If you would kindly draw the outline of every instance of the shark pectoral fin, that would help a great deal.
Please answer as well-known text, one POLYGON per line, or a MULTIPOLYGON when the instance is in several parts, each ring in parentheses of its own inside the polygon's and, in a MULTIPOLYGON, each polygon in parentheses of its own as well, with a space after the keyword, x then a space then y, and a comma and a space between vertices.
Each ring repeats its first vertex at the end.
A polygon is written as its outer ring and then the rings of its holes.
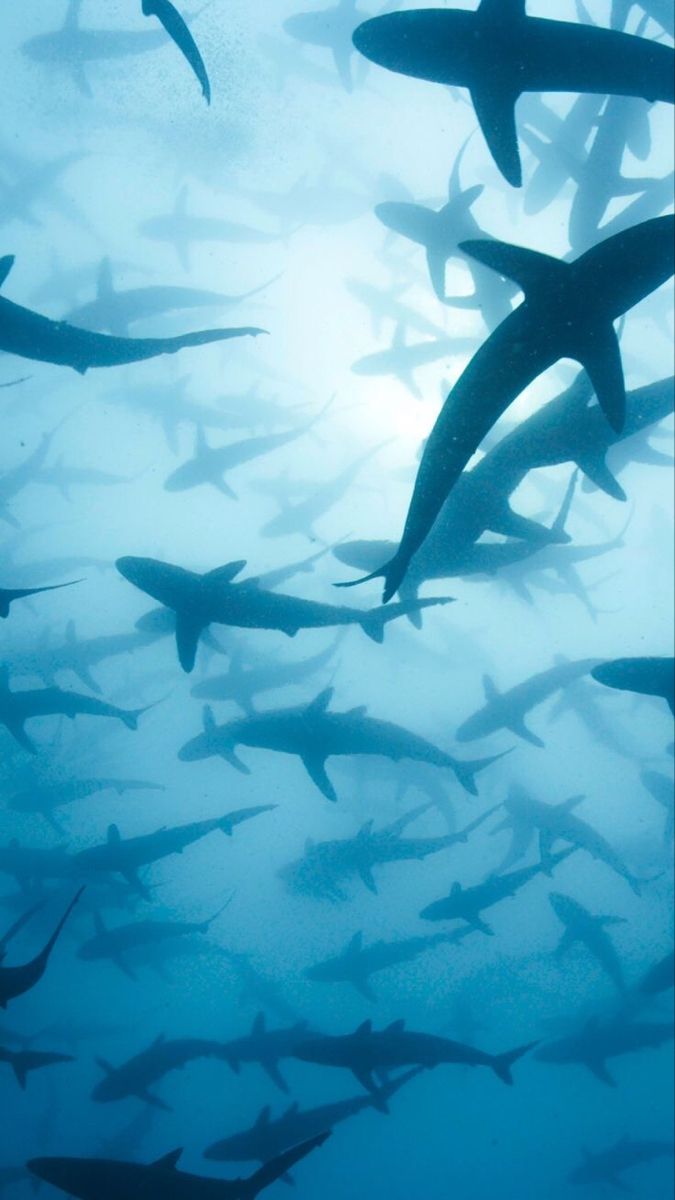
POLYGON ((137 1094, 139 1098, 150 1106, 165 1112, 173 1112, 171 1108, 165 1101, 146 1090, 138 1093, 137 1094))
POLYGON ((371 1002, 375 1002, 377 998, 376 995, 370 985, 366 976, 355 976, 349 980, 358 992, 366 999, 371 1002))
POLYGON ((102 695, 102 690, 88 668, 84 667, 77 667, 72 669, 81 682, 93 692, 98 695, 102 695))
POLYGON ((555 957, 561 957, 570 950, 577 940, 574 934, 570 929, 566 929, 561 938, 554 952, 555 957))
POLYGON ((621 432, 625 422, 626 397, 625 382, 619 340, 613 326, 609 325, 603 329, 595 328, 589 331, 589 335, 584 345, 577 347, 577 359, 589 375, 597 400, 614 432, 621 432))
POLYGON ((428 247, 426 254, 427 263, 430 277, 433 289, 437 297, 443 304, 446 300, 445 285, 446 258, 443 253, 428 247))
POLYGON ((341 81, 346 91, 353 92, 353 82, 351 70, 351 60, 352 48, 348 41, 344 43, 332 48, 332 50, 335 66, 341 81))
POLYGON ((304 767, 312 780, 325 797, 329 800, 334 802, 337 801, 337 794, 325 770, 325 760, 317 756, 303 755, 302 759, 304 767))
POLYGON ((625 492, 610 470, 601 451, 597 458, 581 458, 577 460, 577 465, 590 482, 611 497, 619 501, 626 501, 627 497, 625 492))
POLYGON ((534 746, 540 748, 545 748, 545 742, 530 730, 523 719, 519 719, 508 723, 506 727, 517 736, 534 746))
POLYGON ((358 873, 361 880, 365 887, 373 894, 377 895, 378 891, 376 883, 369 865, 364 864, 358 867, 358 873))
POLYGON ((190 673, 194 668, 199 640, 203 629, 201 621, 194 619, 189 612, 176 612, 176 642, 178 655, 181 667, 186 673, 190 673))
POLYGON ((117 955, 112 960, 115 964, 128 978, 134 982, 137 982, 137 976, 129 966, 121 955, 117 955))
POLYGON ((377 1088, 371 1072, 366 1071, 354 1066, 352 1066, 351 1070, 357 1080, 364 1089, 369 1092, 373 1093, 377 1092, 377 1088))
POLYGON ((139 894, 147 898, 148 894, 148 891, 135 870, 129 870, 120 872, 133 890, 139 894))
POLYGON ((276 1060, 264 1060, 260 1063, 265 1071, 278 1088, 286 1094, 288 1094, 290 1090, 285 1080, 279 1070, 276 1060))
POLYGON ((617 1087, 616 1082, 608 1070, 604 1059, 585 1059, 584 1063, 596 1078, 608 1086, 613 1087, 617 1087))
POLYGON ((12 269, 15 262, 15 255, 4 255, 0 260, 0 287, 3 285, 12 269))
POLYGON ((485 87, 474 86, 471 90, 471 97, 477 119, 488 147, 498 168, 507 181, 514 187, 522 187, 522 169, 517 136, 515 107, 520 94, 510 82, 501 80, 493 74, 485 87))
POLYGON ((224 478, 219 478, 212 481, 213 486, 223 495, 228 498, 234 500, 238 500, 238 496, 225 480, 224 478))

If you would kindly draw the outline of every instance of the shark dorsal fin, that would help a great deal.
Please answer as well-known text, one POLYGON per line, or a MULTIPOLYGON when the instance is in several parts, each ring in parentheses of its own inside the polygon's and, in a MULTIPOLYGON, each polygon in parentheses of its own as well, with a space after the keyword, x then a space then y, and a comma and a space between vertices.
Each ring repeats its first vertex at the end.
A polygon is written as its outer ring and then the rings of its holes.
POLYGON ((489 702, 495 700, 499 695, 499 691, 494 681, 490 675, 484 674, 482 680, 485 698, 489 702))
POLYGON ((96 1064, 106 1075, 110 1075, 114 1073, 115 1069, 108 1060, 98 1057, 95 1060, 96 1064))
POLYGON ((201 424, 196 424, 195 429, 195 442, 194 457, 198 458, 209 453, 209 447, 204 428, 201 424))
POLYGON ((207 573, 205 578, 212 582, 225 583, 233 579, 245 569, 246 565, 246 560, 236 560, 215 569, 207 573))
POLYGON ((161 1169, 175 1170, 183 1152, 182 1147, 172 1151, 161 1157, 152 1164, 152 1168, 161 1169))
POLYGON ((255 1124, 256 1124, 256 1128, 260 1128, 269 1124, 271 1112, 271 1107, 268 1105, 261 1109, 255 1124))
POLYGON ((356 718, 360 718, 366 716, 368 712, 368 705, 361 705, 350 709, 346 715, 350 717, 356 718))
POLYGON ((252 1035, 259 1035, 265 1032, 266 1023, 265 1014, 260 1011, 255 1018, 253 1023, 252 1030, 252 1035))
POLYGON ((398 1019, 390 1024, 386 1029, 385 1032, 390 1033, 397 1033, 402 1032, 405 1028, 405 1019, 398 1019))
POLYGON ((460 243, 460 249, 471 257, 505 277, 516 282, 526 295, 547 286, 553 281, 566 278, 569 271, 568 264, 552 256, 526 248, 499 241, 471 240, 460 243))
POLYGON ((321 691, 311 702, 306 709, 306 714, 318 714, 326 711, 334 694, 334 688, 328 687, 321 691))
POLYGON ((3 285, 13 267, 15 260, 15 255, 7 255, 0 258, 0 286, 3 285))
POLYGON ((64 21, 63 28, 65 30, 73 31, 79 28, 79 20, 82 4, 82 0, 69 0, 69 2, 64 21))
POLYGON ((355 1036, 368 1036, 373 1032, 372 1021, 368 1019, 358 1026, 355 1032, 355 1036))
POLYGON ((108 827, 107 836, 107 841, 109 845, 118 845, 121 841, 121 835, 118 826, 113 823, 108 827))
POLYGON ((405 348, 406 344, 405 329, 404 323, 399 323, 395 328, 392 340, 391 349, 396 350, 405 348))
POLYGON ((299 1110, 299 1103, 294 1101, 288 1108, 284 1115, 287 1117, 292 1117, 296 1115, 299 1110))
POLYGON ((216 722, 212 707, 209 705, 204 705, 202 716, 203 729, 205 733, 213 733, 216 728, 216 722))
POLYGON ((102 300, 110 298, 114 293, 112 270, 110 258, 106 256, 102 260, 99 267, 97 278, 97 299, 102 300))
POLYGON ((371 819, 364 823, 359 830, 358 837, 368 837, 371 835, 374 823, 373 819, 371 819))
POLYGON ((160 1033, 153 1042, 151 1048, 157 1048, 165 1043, 166 1039, 166 1035, 164 1033, 160 1033))
POLYGON ((450 891, 450 896, 456 896, 460 894, 462 890, 462 887, 460 883, 456 881, 453 884, 450 891))

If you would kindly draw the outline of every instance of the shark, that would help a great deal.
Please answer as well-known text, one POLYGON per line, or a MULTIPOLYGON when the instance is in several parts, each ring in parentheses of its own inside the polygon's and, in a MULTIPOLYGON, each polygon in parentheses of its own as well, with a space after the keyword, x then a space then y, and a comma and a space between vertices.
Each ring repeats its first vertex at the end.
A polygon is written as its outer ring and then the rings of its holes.
POLYGON ((150 1090, 152 1086, 172 1071, 181 1070, 190 1062, 202 1059, 214 1059, 225 1060, 225 1043, 200 1037, 168 1039, 163 1033, 155 1039, 148 1048, 140 1052, 119 1067, 114 1067, 106 1060, 98 1058, 97 1063, 104 1076, 94 1088, 91 1094, 93 1101, 100 1103, 115 1103, 133 1096, 147 1104, 163 1111, 171 1111, 169 1105, 160 1097, 150 1090))
POLYGON ((176 614, 176 640, 179 660, 184 671, 191 672, 194 667, 199 640, 204 630, 213 623, 243 628, 277 630, 292 638, 302 629, 357 625, 375 642, 382 643, 386 623, 411 611, 450 603, 450 598, 436 598, 369 610, 364 610, 328 604, 273 592, 259 586, 254 576, 237 584, 234 580, 246 566, 245 560, 236 561, 201 575, 183 568, 148 558, 124 557, 117 561, 117 569, 126 580, 176 614))
POLYGON ((138 874, 140 868, 175 854, 180 854, 190 845, 217 830, 230 837, 238 825, 274 809, 276 805, 261 805, 233 811, 219 818, 192 822, 179 826, 162 828, 152 833, 123 839, 116 824, 110 824, 106 841, 78 852, 72 859, 72 870, 77 875, 85 877, 102 873, 121 874, 133 889, 143 896, 149 895, 138 874))
POLYGON ((137 730, 140 717, 146 712, 147 708, 132 710, 123 709, 100 699, 75 692, 52 687, 35 690, 10 690, 8 670, 0 667, 0 726, 4 726, 23 749, 33 754, 37 753, 35 745, 25 731, 25 723, 31 719, 52 715, 64 715, 72 720, 78 715, 118 719, 131 731, 137 730))
POLYGON ((603 663, 590 672, 596 681, 608 687, 661 698, 667 703, 671 713, 675 714, 675 660, 671 657, 636 657, 623 658, 603 663))
POLYGON ((674 54, 669 47, 616 30, 528 16, 526 0, 482 0, 475 12, 435 9, 388 13, 363 22, 353 33, 353 45, 368 60, 393 72, 448 86, 468 88, 474 111, 494 162, 507 182, 518 188, 523 183, 516 122, 516 101, 525 92, 566 92, 637 97, 653 102, 675 103, 674 54))
POLYGON ((556 951, 558 955, 563 954, 577 942, 582 942, 597 961, 615 986, 620 996, 626 996, 626 985, 622 966, 607 929, 610 926, 625 923, 625 919, 620 917, 593 914, 577 901, 571 897, 559 892, 551 892, 548 898, 554 912, 564 926, 564 932, 556 951))
POLYGON ((127 960, 127 955, 148 950, 149 955, 153 946, 159 943, 206 933, 226 908, 227 903, 202 921, 184 921, 149 919, 137 921, 112 928, 107 927, 100 912, 95 914, 95 935, 79 945, 77 957, 85 961, 109 960, 128 977, 135 981, 135 975, 127 960))
POLYGON ((537 1050, 535 1059, 550 1064, 579 1064, 585 1066, 601 1083, 614 1088, 616 1083, 607 1066, 608 1059, 659 1047, 673 1040, 675 1028, 672 1022, 640 1022, 621 1015, 603 1020, 593 1017, 588 1020, 582 1029, 562 1038, 546 1043, 537 1050))
POLYGON ((355 361, 350 369, 359 376, 374 377, 390 375, 396 377, 418 399, 422 394, 415 379, 414 373, 416 369, 443 359, 451 360, 458 356, 464 356, 475 349, 475 338, 468 337, 444 336, 413 343, 407 343, 405 329, 397 325, 389 348, 371 353, 355 361))
POLYGON ((363 934, 360 930, 351 939, 342 953, 306 968, 304 972, 305 977, 313 982, 326 983, 349 983, 367 1000, 373 1002, 377 999, 370 983, 370 976, 381 971, 400 964, 413 961, 430 950, 457 940, 456 934, 442 934, 407 938, 388 942, 381 940, 367 946, 363 945, 363 934))
POLYGON ((314 540, 317 536, 314 530, 314 524, 338 502, 346 494, 360 474, 363 467, 388 443, 384 442, 364 452, 334 477, 317 486, 308 496, 296 502, 282 498, 279 512, 261 528, 261 535, 267 537, 288 536, 299 534, 314 540))
POLYGON ((7 944, 29 920, 37 910, 33 909, 21 916, 4 936, 0 945, 0 1008, 6 1009, 9 1003, 30 991, 39 983, 46 971, 51 955, 63 929, 84 890, 82 887, 70 902, 52 934, 41 951, 31 961, 15 966, 5 966, 4 961, 7 944))
POLYGON ((299 684, 329 665, 334 659, 338 644, 337 639, 324 650, 310 657, 294 661, 275 662, 265 660, 261 665, 245 666, 236 654, 230 655, 228 672, 222 675, 212 676, 191 689, 191 694, 198 699, 223 702, 228 701, 235 702, 244 713, 251 714, 255 711, 254 699, 260 694, 299 684))
POLYGON ((23 1050, 15 1051, 7 1047, 0 1046, 0 1063, 4 1063, 11 1068, 21 1089, 25 1090, 28 1076, 32 1071, 55 1065, 63 1064, 74 1061, 74 1056, 55 1052, 31 1050, 23 1050))
POLYGON ((311 780, 326 799, 337 802, 337 793, 326 772, 326 759, 335 756, 367 755, 385 757, 397 762, 402 759, 411 759, 451 770, 467 792, 477 794, 475 775, 495 762, 501 755, 470 761, 457 759, 420 736, 396 724, 369 716, 364 705, 339 714, 328 710, 335 691, 330 687, 320 692, 310 704, 252 715, 218 726, 209 707, 204 709, 204 731, 185 744, 179 753, 180 760, 186 762, 202 761, 211 757, 220 757, 240 772, 248 774, 250 769, 236 756, 236 746, 243 745, 298 756, 311 780))
POLYGON ((33 1176, 80 1200, 169 1200, 220 1200, 253 1200, 267 1187, 285 1175, 312 1151, 325 1143, 330 1132, 324 1132, 309 1141, 293 1148, 266 1163, 249 1178, 234 1180, 204 1177, 180 1171, 177 1166, 183 1150, 176 1150, 148 1165, 98 1158, 89 1159, 58 1157, 31 1159, 26 1166, 33 1176))
POLYGON ((515 1062, 531 1050, 536 1043, 528 1043, 506 1053, 493 1055, 450 1039, 405 1029, 405 1021, 399 1019, 380 1032, 373 1030, 372 1021, 364 1021, 352 1034, 329 1036, 305 1040, 296 1050, 295 1056, 301 1060, 323 1066, 340 1067, 351 1071, 365 1090, 376 1094, 374 1073, 412 1065, 429 1069, 445 1064, 460 1064, 489 1067, 501 1081, 509 1085, 513 1083, 511 1070, 515 1062))
POLYGON ((625 386, 620 348, 613 322, 666 281, 675 269, 675 216, 654 219, 601 242, 571 263, 498 241, 472 241, 459 247, 507 278, 517 278, 526 297, 492 333, 470 361, 449 394, 424 448, 401 542, 392 560, 366 578, 385 577, 384 601, 396 593, 416 552, 420 549, 467 463, 495 422, 526 387, 561 358, 571 358, 585 367, 599 403, 613 428, 620 433, 625 421, 625 386))
POLYGON ((526 723, 526 716, 534 708, 568 685, 590 673, 600 660, 594 659, 582 659, 577 661, 559 663, 533 676, 503 693, 499 691, 491 677, 484 675, 483 682, 486 699, 485 705, 460 725, 456 735, 458 741, 465 742, 488 736, 505 728, 532 745, 542 748, 545 744, 540 737, 529 729, 526 723))
POLYGON ((125 337, 129 336, 129 327, 135 323, 172 312, 200 308, 225 308, 240 304, 265 290, 275 280, 270 280, 259 286, 237 295, 229 295, 215 291, 184 286, 150 285, 122 290, 115 289, 110 258, 104 258, 99 268, 95 298, 79 305, 71 310, 64 319, 83 328, 110 333, 116 336, 125 337))
MULTIPOLYGON (((55 321, 37 312, 12 302, 4 296, 0 296, 0 350, 23 358, 69 367, 82 374, 93 368, 108 368, 130 363, 143 361, 167 354, 173 354, 184 348, 200 346, 244 336, 257 336, 266 331, 253 327, 203 330, 167 338, 134 338, 116 337, 79 328, 62 321, 55 321)), ((0 287, 5 283, 14 263, 14 255, 0 257, 0 287)))
POLYGON ((518 841, 523 838, 527 829, 538 832, 541 865, 546 873, 554 845, 561 840, 589 853, 596 861, 601 861, 627 882, 636 895, 641 895, 641 886, 646 880, 639 879, 631 872, 619 854, 602 834, 577 814, 575 810, 586 798, 582 795, 575 795, 560 803, 548 804, 537 800, 521 788, 511 788, 504 806, 508 815, 498 828, 512 828, 518 841))
MULTIPOLYGON (((389 1114, 389 1100, 419 1073, 419 1069, 414 1068, 369 1094, 364 1094, 302 1110, 295 1101, 280 1117, 272 1118, 270 1106, 263 1107, 251 1128, 217 1140, 204 1151, 204 1157, 210 1161, 230 1162, 269 1161, 288 1149, 327 1129, 333 1130, 335 1126, 365 1111, 375 1110, 384 1114, 389 1114)), ((284 1177, 286 1182, 293 1182, 287 1173, 284 1177)))
POLYGON ((54 814, 54 810, 91 797, 106 791, 113 791, 120 797, 129 792, 144 791, 165 792, 164 786, 141 780, 115 778, 87 779, 48 777, 42 779, 37 775, 31 782, 31 786, 10 796, 7 802, 7 808, 14 812, 35 813, 41 814, 59 835, 63 832, 54 814))
MULTIPOLYGON (((462 920, 472 928, 491 936, 494 932, 481 916, 482 912, 507 898, 513 897, 525 885, 544 872, 543 863, 537 864, 498 875, 492 875, 482 883, 465 888, 458 882, 454 883, 448 896, 426 906, 419 915, 422 919, 432 921, 462 920)), ((549 863, 550 869, 566 860, 577 848, 572 847, 552 856, 549 863)))
POLYGON ((675 986, 675 953, 671 951, 647 970, 639 984, 639 990, 642 995, 647 996, 659 995, 675 986))
POLYGON ((640 776, 640 781, 652 797, 664 810, 666 815, 663 833, 663 841, 665 845, 670 845, 675 835, 675 786, 672 779, 662 773, 654 771, 643 771, 640 776))
POLYGON ((675 1153, 675 1145, 671 1142, 655 1140, 633 1139, 627 1133, 605 1151, 592 1152, 585 1147, 582 1162, 568 1174, 568 1182, 577 1185, 589 1185, 608 1184, 621 1191, 633 1191, 623 1181, 621 1177, 625 1171, 664 1157, 672 1158, 675 1153))
POLYGON ((179 261, 185 270, 189 269, 191 261, 191 250, 194 243, 269 244, 280 240, 281 235, 231 221, 218 217, 202 217, 190 214, 188 210, 188 189, 186 185, 178 192, 172 212, 143 220, 139 226, 139 233, 148 239, 173 246, 179 261))
POLYGON ((352 36, 360 21, 362 15, 357 8, 357 0, 340 0, 331 7, 295 14, 283 20, 282 27, 289 36, 304 44, 321 48, 330 51, 342 85, 350 93, 354 85, 351 67, 351 58, 354 51, 352 36))
POLYGON ((255 1018, 249 1033, 225 1043, 224 1055, 232 1070, 238 1074, 243 1063, 258 1063, 279 1089, 285 1093, 290 1090, 279 1069, 279 1061, 294 1056, 296 1047, 313 1034, 306 1021, 298 1021, 288 1028, 268 1029, 265 1014, 261 1012, 255 1018))

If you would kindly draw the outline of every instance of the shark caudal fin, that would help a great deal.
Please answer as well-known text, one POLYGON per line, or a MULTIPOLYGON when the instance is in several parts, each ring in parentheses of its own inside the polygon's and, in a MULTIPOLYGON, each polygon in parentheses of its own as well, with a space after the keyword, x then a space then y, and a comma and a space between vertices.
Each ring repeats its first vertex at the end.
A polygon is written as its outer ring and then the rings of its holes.
POLYGON ((503 1054, 492 1057, 489 1064, 500 1080, 509 1086, 513 1086, 513 1079, 511 1069, 515 1062, 538 1045, 538 1041, 533 1041, 503 1054))
POLYGON ((315 1149, 321 1146, 332 1134, 329 1130, 281 1154, 265 1163, 262 1167, 246 1180, 242 1190, 242 1195, 254 1197, 277 1180, 285 1175, 299 1162, 315 1149))
POLYGON ((359 622, 363 630, 369 638, 377 643, 383 643, 385 624, 399 616, 416 614, 427 608, 445 605, 454 602, 454 597, 440 597, 409 601, 389 609, 383 606, 365 613, 359 622))
POLYGON ((478 790, 475 781, 475 775, 512 752, 512 748, 498 754, 480 759, 472 760, 453 760, 452 766, 459 783, 472 795, 478 795, 478 790))
POLYGON ((384 605, 393 597, 398 590, 406 574, 410 560, 408 556, 402 556, 400 546, 398 552, 387 562, 367 575, 354 580, 337 583, 335 586, 341 588, 349 588, 357 586, 375 579, 384 578, 383 601, 384 605))

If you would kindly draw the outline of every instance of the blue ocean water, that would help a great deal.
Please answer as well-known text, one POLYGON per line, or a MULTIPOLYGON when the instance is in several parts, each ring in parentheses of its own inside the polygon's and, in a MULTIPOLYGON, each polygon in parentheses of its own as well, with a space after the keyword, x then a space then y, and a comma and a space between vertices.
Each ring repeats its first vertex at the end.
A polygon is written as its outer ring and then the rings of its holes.
MULTIPOLYGON (((441 22, 421 39, 425 69, 410 66, 416 29, 394 30, 394 61, 382 66, 353 33, 365 20, 415 10, 413 5, 224 0, 174 7, 131 0, 32 0, 4 7, 0 207, 4 277, 0 307, 0 588, 19 591, 0 630, 0 1000, 0 1194, 53 1196, 202 1196, 167 1163, 143 1176, 143 1192, 109 1165, 86 1182, 26 1163, 70 1156, 150 1164, 181 1147, 180 1172, 220 1179, 252 1177, 265 1161, 319 1133, 295 1112, 355 1099, 354 1109, 316 1118, 332 1136, 289 1169, 298 1197, 597 1199, 622 1186, 649 1200, 673 1193, 673 881, 672 634, 673 618, 673 294, 661 239, 672 204, 672 107, 659 92, 663 57, 673 45, 672 3, 528 0, 529 16, 625 34, 659 48, 652 66, 619 94, 580 91, 585 56, 574 49, 571 87, 558 26, 516 108, 522 187, 509 183, 509 67, 521 53, 522 5, 482 1, 484 20, 511 20, 482 93, 432 73, 450 58, 454 28, 441 22), (428 513, 447 462, 467 444, 439 516, 382 614, 382 578, 337 590, 392 560, 413 501, 428 513), (44 972, 14 994, 5 969, 33 961, 83 886, 44 972), (665 691, 655 666, 610 688, 590 673, 607 660, 665 657, 665 691), (547 260, 497 250, 495 240, 570 263, 608 246, 572 284, 547 260), (625 437, 608 423, 621 364, 628 394, 625 437), (149 342, 214 328, 239 335, 184 347, 149 342), (505 1081, 490 1059, 528 1046, 505 1081), (643 225, 645 254, 621 237, 643 225), (204 1151, 249 1129, 248 1144, 204 1151), (426 443, 442 410, 449 423, 426 443)), ((634 44, 612 43, 607 79, 629 73, 634 44)), ((283 1177, 213 1192, 234 1197, 288 1188, 283 1177)), ((605 44, 593 42, 588 77, 599 71, 605 44)), ((476 4, 439 5, 443 18, 476 4)))

